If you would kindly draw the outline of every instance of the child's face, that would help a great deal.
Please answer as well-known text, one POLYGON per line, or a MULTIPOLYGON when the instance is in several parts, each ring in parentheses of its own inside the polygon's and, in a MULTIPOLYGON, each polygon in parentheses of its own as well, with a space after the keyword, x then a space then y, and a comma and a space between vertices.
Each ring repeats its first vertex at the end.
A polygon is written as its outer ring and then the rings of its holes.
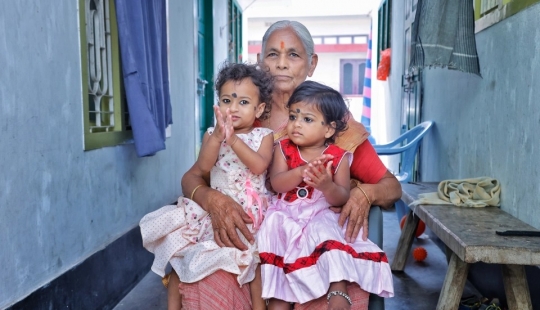
POLYGON ((219 97, 219 108, 223 116, 225 117, 228 108, 232 117, 233 125, 235 131, 250 131, 256 118, 257 118, 263 113, 265 104, 259 102, 259 91, 257 86, 253 84, 251 78, 245 78, 239 82, 237 81, 228 81, 221 87, 219 97))
POLYGON ((335 130, 325 122, 323 114, 317 109, 315 105, 302 102, 292 104, 289 108, 289 120, 287 126, 288 136, 296 145, 304 147, 321 146, 325 144, 326 139, 331 137, 334 134, 335 130))

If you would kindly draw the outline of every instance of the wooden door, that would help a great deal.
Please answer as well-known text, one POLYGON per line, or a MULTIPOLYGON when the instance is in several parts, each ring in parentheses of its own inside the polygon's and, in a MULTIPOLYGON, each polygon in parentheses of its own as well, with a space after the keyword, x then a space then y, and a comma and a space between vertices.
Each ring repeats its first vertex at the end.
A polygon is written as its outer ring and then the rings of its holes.
MULTIPOLYGON (((405 40, 404 66, 402 78, 402 107, 401 134, 409 130, 421 122, 422 89, 421 70, 417 68, 413 70, 409 68, 411 59, 412 47, 412 35, 413 23, 415 18, 418 0, 406 0, 405 15, 405 34, 404 32, 405 40)), ((416 181, 419 173, 418 170, 418 156, 417 156, 413 167, 412 176, 412 180, 416 181)))
POLYGON ((411 47, 412 39, 412 26, 414 21, 416 10, 418 0, 406 0, 405 15, 405 42, 404 65, 402 80, 402 124, 401 131, 402 133, 412 128, 421 122, 421 70, 417 69, 411 70, 409 67, 411 58, 412 46, 411 47))

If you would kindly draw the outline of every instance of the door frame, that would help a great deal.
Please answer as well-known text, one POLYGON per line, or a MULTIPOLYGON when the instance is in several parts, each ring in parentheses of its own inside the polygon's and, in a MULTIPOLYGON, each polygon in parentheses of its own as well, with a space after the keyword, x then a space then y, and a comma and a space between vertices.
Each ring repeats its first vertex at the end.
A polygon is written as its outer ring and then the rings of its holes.
POLYGON ((196 128, 195 132, 196 150, 197 156, 201 145, 204 131, 201 132, 201 128, 205 129, 214 125, 214 115, 213 111, 214 99, 214 55, 213 48, 214 38, 213 30, 214 26, 213 17, 213 0, 193 0, 194 10, 194 43, 195 47, 194 54, 194 58, 195 68, 194 77, 196 89, 195 108, 196 128), (207 83, 204 87, 204 102, 200 102, 200 97, 198 93, 199 66, 201 53, 208 65, 205 65, 203 74, 207 83), (199 3, 204 1, 204 8, 203 12, 205 29, 204 34, 204 46, 205 50, 201 52, 198 39, 199 29, 199 3))

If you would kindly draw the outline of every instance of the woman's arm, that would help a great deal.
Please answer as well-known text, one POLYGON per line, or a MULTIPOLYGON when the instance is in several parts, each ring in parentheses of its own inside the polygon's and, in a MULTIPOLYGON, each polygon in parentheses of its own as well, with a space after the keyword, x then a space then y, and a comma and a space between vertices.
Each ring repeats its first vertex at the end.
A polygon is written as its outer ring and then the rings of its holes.
POLYGON ((234 135, 233 139, 237 139, 231 141, 231 147, 241 161, 245 165, 249 168, 252 173, 259 175, 265 172, 269 165, 272 160, 273 142, 273 134, 269 134, 264 137, 257 152, 252 149, 240 139, 234 135))
POLYGON ((351 189, 350 198, 348 202, 343 206, 339 219, 339 224, 342 226, 348 218, 348 222, 345 237, 347 241, 355 240, 357 237, 361 228, 363 228, 363 234, 362 239, 366 241, 368 232, 368 218, 371 205, 377 205, 386 208, 391 207, 401 196, 401 185, 394 175, 391 174, 380 160, 374 149, 367 139, 355 149, 353 163, 351 166, 351 176, 361 182, 360 187, 351 189))
POLYGON ((353 162, 350 168, 351 172, 351 178, 358 180, 363 183, 361 187, 365 190, 372 204, 377 205, 385 209, 392 207, 393 203, 401 198, 401 186, 399 182, 395 177, 386 167, 382 162, 370 142, 366 140, 355 149, 353 162))
POLYGON ((384 209, 388 209, 392 207, 395 202, 401 198, 401 185, 394 175, 389 171, 387 170, 383 176, 377 183, 373 184, 360 184, 361 188, 365 191, 370 200, 371 205, 376 205, 381 207, 384 209))

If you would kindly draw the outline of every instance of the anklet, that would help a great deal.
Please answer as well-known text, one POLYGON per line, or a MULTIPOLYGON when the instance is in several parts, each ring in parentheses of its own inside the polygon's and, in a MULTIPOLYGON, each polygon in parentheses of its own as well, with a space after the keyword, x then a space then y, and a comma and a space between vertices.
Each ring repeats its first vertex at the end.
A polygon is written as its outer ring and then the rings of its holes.
POLYGON ((334 296, 338 295, 346 299, 351 306, 352 304, 352 303, 351 299, 349 295, 341 291, 332 291, 328 293, 327 298, 328 303, 330 299, 330 298, 334 296))

